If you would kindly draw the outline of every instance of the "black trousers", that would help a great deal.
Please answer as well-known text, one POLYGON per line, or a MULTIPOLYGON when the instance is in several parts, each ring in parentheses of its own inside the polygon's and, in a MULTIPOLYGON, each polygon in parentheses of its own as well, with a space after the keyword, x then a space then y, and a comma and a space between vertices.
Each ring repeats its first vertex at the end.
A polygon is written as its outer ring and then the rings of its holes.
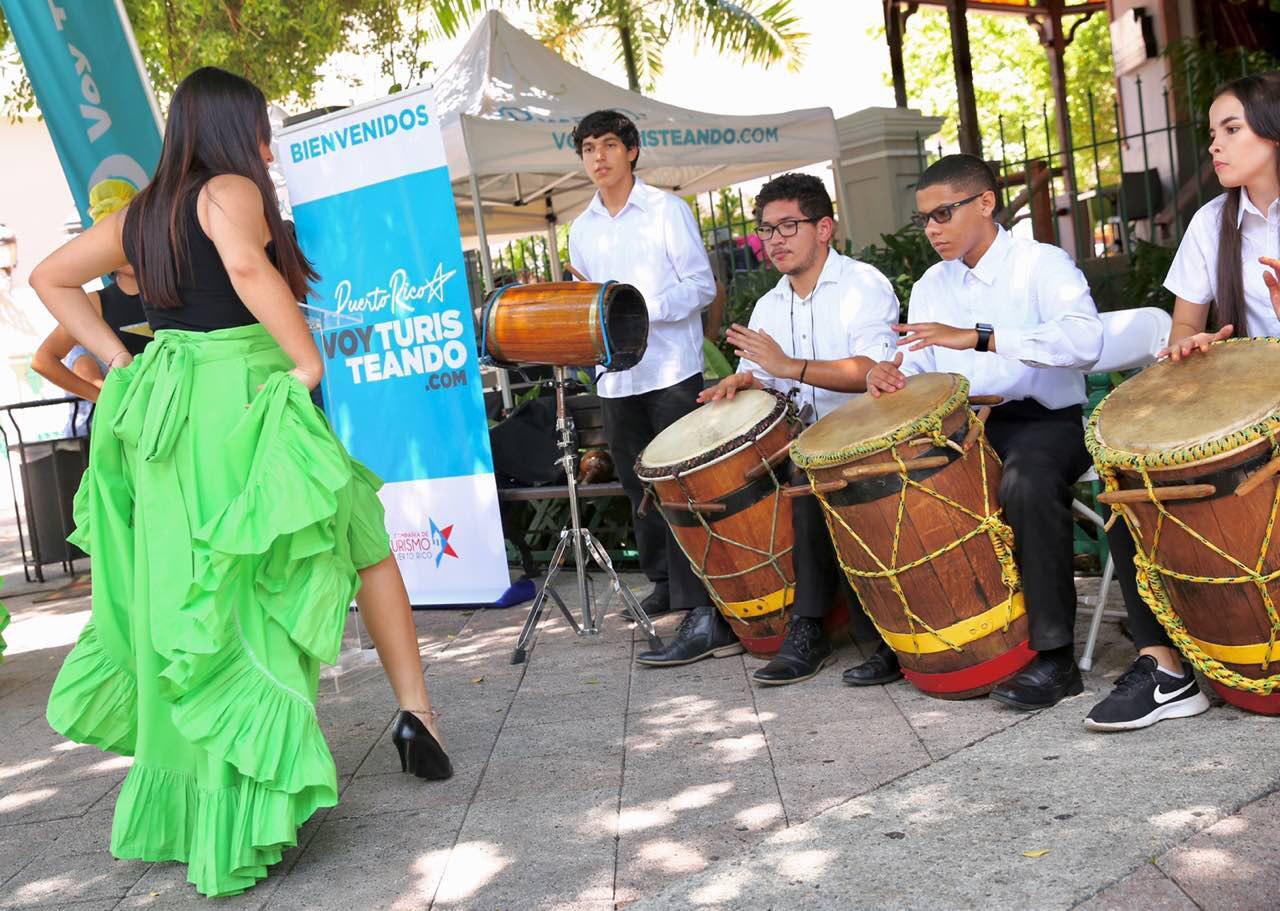
POLYGON ((1081 406, 1052 410, 1029 398, 994 407, 986 426, 986 437, 1004 462, 999 497, 1006 521, 1013 530, 1028 616, 1031 649, 1044 651, 1073 644, 1076 601, 1073 566, 1073 520, 1070 507, 1072 486, 1091 463, 1084 441, 1081 406))
POLYGON ((711 604, 711 599, 683 553, 658 509, 651 506, 643 516, 637 513, 645 491, 633 467, 639 455, 658 433, 697 407, 697 397, 704 387, 702 375, 696 374, 672 386, 637 395, 613 398, 601 397, 604 427, 618 478, 630 500, 641 569, 652 582, 669 584, 672 608, 684 609, 711 604))
MULTIPOLYGON (((839 564, 833 543, 818 499, 812 495, 792 498, 792 519, 794 534, 793 564, 796 580, 792 615, 821 620, 831 612, 835 596, 843 588, 846 592, 850 606, 856 610, 857 600, 839 564)), ((798 472, 797 484, 804 481, 803 472, 798 472)))
MULTIPOLYGON (((1130 633, 1137 649, 1159 646, 1173 647, 1165 631, 1138 592, 1134 562, 1136 546, 1125 521, 1117 520, 1106 534, 1114 566, 1114 577, 1120 584, 1124 599, 1130 633)), ((1110 509, 1104 509, 1104 519, 1110 515, 1110 509)))

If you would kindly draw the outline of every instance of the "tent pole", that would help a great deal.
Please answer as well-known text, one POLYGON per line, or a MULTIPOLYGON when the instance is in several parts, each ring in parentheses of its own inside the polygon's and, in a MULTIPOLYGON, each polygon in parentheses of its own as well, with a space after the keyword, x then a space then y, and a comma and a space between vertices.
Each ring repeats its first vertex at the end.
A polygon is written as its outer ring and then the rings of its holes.
POLYGON ((841 149, 837 148, 835 156, 831 159, 831 164, 835 186, 840 230, 846 242, 853 243, 853 213, 847 199, 847 191, 840 164, 841 149))
MULTIPOLYGON (((466 119, 464 115, 460 120, 470 173, 469 184, 473 208, 473 215, 477 236, 478 248, 486 294, 495 290, 491 257, 484 224, 483 213, 478 183, 467 137, 466 119)), ((511 409, 514 403, 508 371, 502 368, 497 368, 498 380, 504 409, 511 409)))
POLYGON ((557 238, 557 229, 558 219, 554 210, 550 194, 545 197, 546 204, 547 240, 550 251, 550 263, 551 275, 554 281, 559 282, 564 280, 564 276, 559 253, 557 238))

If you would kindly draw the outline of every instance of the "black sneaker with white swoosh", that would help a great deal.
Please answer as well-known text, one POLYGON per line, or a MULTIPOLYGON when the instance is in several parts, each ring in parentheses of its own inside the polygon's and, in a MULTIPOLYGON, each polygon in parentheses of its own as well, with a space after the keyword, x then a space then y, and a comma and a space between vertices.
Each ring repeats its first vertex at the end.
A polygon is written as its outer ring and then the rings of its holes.
POLYGON ((1099 731, 1121 731, 1145 728, 1161 720, 1198 715, 1208 710, 1210 703, 1199 687, 1193 672, 1188 667, 1182 677, 1175 677, 1161 670, 1153 657, 1143 655, 1117 680, 1111 694, 1092 709, 1084 721, 1086 728, 1099 731))

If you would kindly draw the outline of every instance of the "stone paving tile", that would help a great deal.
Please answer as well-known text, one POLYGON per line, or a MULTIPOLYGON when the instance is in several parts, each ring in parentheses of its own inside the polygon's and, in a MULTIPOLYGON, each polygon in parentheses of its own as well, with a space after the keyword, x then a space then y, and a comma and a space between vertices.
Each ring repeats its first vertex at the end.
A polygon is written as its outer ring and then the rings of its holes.
POLYGON ((441 823, 438 813, 429 811, 343 819, 328 817, 287 876, 263 906, 271 911, 308 911, 320 907, 353 911, 360 909, 427 909, 440 877, 436 867, 448 856, 456 838, 456 829, 441 823))
POLYGON ((454 776, 446 781, 427 781, 408 774, 399 774, 355 777, 342 792, 337 806, 329 812, 334 820, 370 816, 378 817, 403 813, 430 812, 439 815, 444 820, 460 818, 476 787, 481 767, 475 764, 462 764, 456 768, 454 776))
POLYGON ((619 718, 587 718, 580 721, 572 720, 522 727, 518 726, 504 727, 497 739, 492 755, 496 759, 528 757, 586 755, 621 755, 623 751, 623 720, 619 718))
POLYGON ((1075 705, 1064 704, 781 833, 731 860, 725 860, 638 900, 636 909, 696 906, 723 908, 820 908, 837 907, 986 908, 1069 907, 1096 892, 1095 882, 1111 882, 1225 815, 1237 795, 1264 795, 1280 786, 1275 764, 1259 763, 1280 735, 1270 719, 1213 712, 1198 721, 1196 738, 1101 737, 1082 730, 1075 705), (1227 740, 1235 745, 1231 752, 1220 749, 1227 740))
POLYGON ((214 904, 219 911, 257 911, 262 908, 284 881, 283 877, 274 873, 247 892, 214 900, 202 895, 188 882, 185 865, 174 863, 154 863, 116 906, 117 911, 137 911, 142 908, 151 911, 200 911, 214 904))
POLYGON ((1222 820, 1165 854, 1157 863, 1158 868, 1204 911, 1262 911, 1276 908, 1280 901, 1277 897, 1280 876, 1280 794, 1272 794, 1242 809, 1239 813, 1222 820))
POLYGON ((899 681, 882 688, 917 735, 932 760, 937 760, 1019 723, 1029 717, 1024 713, 1014 711, 985 697, 960 701, 939 700, 924 694, 906 681, 899 681))
POLYGON ((46 907, 55 908, 59 911, 113 911, 120 906, 120 899, 114 898, 93 899, 82 901, 67 901, 57 900, 48 905, 19 905, 4 904, 0 905, 0 911, 17 911, 21 909, 46 907))
MULTIPOLYGON (((428 678, 457 774, 447 783, 427 783, 402 775, 387 731, 397 706, 376 663, 322 682, 319 715, 340 771, 340 805, 313 818, 269 879, 245 895, 217 903, 231 909, 578 909, 600 911, 654 895, 689 876, 695 878, 676 904, 757 908, 770 891, 759 873, 808 885, 788 893, 788 906, 822 908, 845 907, 840 888, 886 845, 891 822, 911 834, 908 857, 939 850, 944 829, 979 814, 991 799, 964 774, 967 751, 989 763, 1048 764, 1018 725, 1037 721, 982 700, 955 704, 929 699, 905 683, 865 689, 843 687, 839 672, 869 654, 871 642, 837 642, 837 661, 815 679, 794 687, 756 688, 748 675, 763 662, 748 655, 659 670, 632 665, 646 637, 617 615, 615 598, 597 636, 576 637, 556 612, 547 614, 525 665, 508 664, 527 606, 504 610, 414 612, 428 678), (946 786, 966 795, 958 804, 921 778, 941 758, 961 770, 946 786), (844 828, 836 844, 809 844, 802 836, 806 819, 826 825, 836 817, 844 828), (875 835, 854 865, 836 860, 849 834, 870 827, 875 835), (734 864, 759 853, 766 839, 778 846, 746 877, 734 864), (990 741, 1019 743, 1017 756, 993 754, 990 741)), ((69 641, 14 656, 0 668, 0 729, 20 736, 0 737, 0 907, 196 909, 211 906, 186 883, 183 865, 118 863, 105 852, 115 789, 126 762, 62 742, 43 722, 44 700, 69 641)), ((1026 860, 985 876, 980 892, 995 901, 1021 881, 1056 883, 1114 869, 1115 882, 1089 900, 1093 909, 1130 906, 1149 889, 1150 907, 1184 908, 1187 894, 1204 908, 1258 908, 1256 883, 1276 883, 1274 806, 1247 807, 1125 878, 1112 854, 1129 821, 1094 805, 1088 789, 1016 796, 989 810, 1073 845, 1067 863, 1026 860)), ((1259 770, 1240 767, 1240 757, 1193 749, 1199 739, 1162 740, 1164 758, 1184 775, 1146 802, 1146 823, 1166 849, 1225 815, 1222 803, 1202 799, 1209 780, 1234 789, 1258 797, 1259 770)), ((1150 744, 1083 735, 1073 724, 1132 657, 1132 648, 1108 622, 1085 695, 1055 710, 1056 726, 1073 728, 1058 759, 1083 781, 1150 744)), ((1212 737, 1253 742, 1272 729, 1232 709, 1214 709, 1212 737)), ((85 602, 17 609, 50 630, 66 630, 85 602)), ((658 619, 660 635, 671 637, 683 614, 658 619)), ((560 588, 571 605, 577 596, 567 578, 560 588)), ((966 861, 956 868, 970 878, 979 867, 966 861)), ((640 597, 649 586, 629 576, 640 597)))
POLYGON ((4 886, 4 901, 14 908, 35 907, 60 908, 71 902, 112 899, 119 902, 150 866, 146 862, 117 860, 104 848, 75 856, 44 856, 36 858, 4 886))
POLYGON ((46 854, 51 848, 67 831, 75 826, 77 821, 73 819, 61 819, 50 821, 0 827, 0 902, 9 894, 5 884, 18 875, 25 866, 37 857, 46 854))
POLYGON ((1145 864, 1141 868, 1101 891, 1090 899, 1077 906, 1076 911, 1131 911, 1136 908, 1145 911, 1199 911, 1200 906, 1191 901, 1181 889, 1152 864, 1145 864))
POLYGON ((488 799, 482 793, 472 805, 445 868, 434 908, 548 908, 575 901, 610 901, 612 897, 616 849, 614 836, 617 810, 617 786, 578 790, 550 801, 538 793, 509 798, 488 799))
POLYGON ((122 774, 105 775, 79 780, 40 783, 29 781, 19 788, 0 794, 0 827, 62 817, 81 816, 115 788, 123 778, 122 774))

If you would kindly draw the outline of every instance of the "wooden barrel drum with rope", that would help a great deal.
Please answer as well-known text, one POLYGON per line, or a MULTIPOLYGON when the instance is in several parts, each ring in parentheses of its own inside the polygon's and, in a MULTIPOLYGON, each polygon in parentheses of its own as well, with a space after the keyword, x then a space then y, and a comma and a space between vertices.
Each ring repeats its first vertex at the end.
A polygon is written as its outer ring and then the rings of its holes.
POLYGON ((1011 530, 1001 517, 998 495, 1002 466, 985 438, 981 418, 972 411, 967 381, 957 374, 912 375, 903 390, 878 397, 860 396, 839 407, 801 434, 792 447, 791 460, 808 474, 809 484, 787 492, 792 495, 811 495, 819 498, 843 569, 883 639, 896 651, 905 677, 924 693, 942 699, 961 699, 985 694, 1033 660, 1011 530))
POLYGON ((1227 702, 1258 714, 1280 715, 1280 534, 1276 526, 1280 502, 1280 406, 1280 338, 1225 340, 1181 363, 1160 362, 1119 386, 1094 410, 1085 439, 1107 491, 1098 498, 1125 519, 1134 538, 1139 591, 1176 646, 1227 702))

